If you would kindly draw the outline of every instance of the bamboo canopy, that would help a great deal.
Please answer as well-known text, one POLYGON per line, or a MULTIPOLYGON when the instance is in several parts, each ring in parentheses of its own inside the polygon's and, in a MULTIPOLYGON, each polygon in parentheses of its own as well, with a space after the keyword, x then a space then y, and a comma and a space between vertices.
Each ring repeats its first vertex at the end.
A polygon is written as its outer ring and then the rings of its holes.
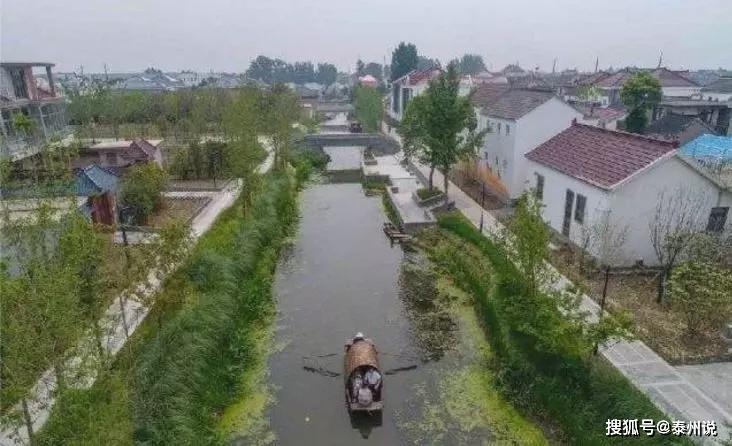
POLYGON ((379 370, 379 367, 376 348, 370 341, 364 340, 360 340, 353 343, 347 351, 344 359, 345 363, 345 377, 348 379, 355 369, 361 366, 371 366, 379 370))

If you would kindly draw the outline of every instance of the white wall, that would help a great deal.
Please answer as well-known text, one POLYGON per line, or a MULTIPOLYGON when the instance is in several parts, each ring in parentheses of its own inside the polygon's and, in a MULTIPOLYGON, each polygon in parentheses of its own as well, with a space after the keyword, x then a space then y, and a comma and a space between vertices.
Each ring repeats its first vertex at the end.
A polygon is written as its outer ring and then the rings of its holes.
POLYGON ((702 100, 716 100, 721 102, 732 101, 732 93, 725 93, 705 92, 701 92, 700 95, 702 100))
POLYGON ((627 259, 631 261, 641 259, 647 264, 652 265, 658 263, 650 239, 649 227, 654 217, 656 206, 660 193, 674 194, 680 187, 698 196, 703 203, 701 212, 699 216, 699 224, 702 229, 706 226, 711 208, 717 204, 719 188, 687 164, 676 157, 672 157, 655 165, 647 171, 640 174, 625 184, 620 185, 614 192, 611 201, 611 207, 617 216, 622 216, 629 229, 628 237, 624 249, 627 259))
POLYGON ((4 96, 13 100, 15 99, 15 92, 12 84, 12 80, 10 75, 8 71, 4 68, 0 66, 0 95, 4 96))
POLYGON ((701 91, 701 87, 662 87, 662 95, 665 97, 677 97, 690 98, 694 95, 698 95, 701 91))
POLYGON ((513 155, 514 151, 516 132, 516 122, 512 120, 500 119, 479 115, 478 121, 480 130, 486 129, 490 126, 491 131, 485 134, 483 146, 479 150, 480 163, 486 164, 495 174, 499 176, 509 192, 509 188, 513 181, 513 176, 515 168, 515 164, 513 155), (506 133, 506 125, 510 128, 508 135, 506 133))
POLYGON ((512 198, 516 198, 526 189, 527 173, 527 160, 524 155, 570 126, 573 119, 581 120, 583 115, 572 107, 555 97, 535 109, 521 118, 516 123, 516 128, 511 130, 515 133, 515 147, 513 151, 513 166, 512 183, 508 186, 512 198))
POLYGON ((534 189, 536 185, 536 174, 544 175, 543 208, 543 219, 555 230, 561 234, 564 218, 565 202, 567 189, 572 190, 575 194, 570 223, 570 232, 569 239, 580 246, 584 228, 588 228, 608 210, 610 194, 606 191, 537 163, 527 160, 528 184, 528 189, 534 189), (582 224, 575 221, 576 194, 584 195, 587 199, 585 209, 585 218, 582 224))

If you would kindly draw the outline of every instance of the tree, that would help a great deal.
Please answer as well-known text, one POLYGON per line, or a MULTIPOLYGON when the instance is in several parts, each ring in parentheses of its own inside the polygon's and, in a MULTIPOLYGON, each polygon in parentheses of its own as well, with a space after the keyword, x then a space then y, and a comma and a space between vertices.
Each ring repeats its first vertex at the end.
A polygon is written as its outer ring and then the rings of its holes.
POLYGON ((337 69, 334 64, 326 63, 319 63, 318 66, 316 76, 316 81, 326 86, 333 84, 337 78, 337 69))
POLYGON ((360 77, 361 76, 365 75, 364 70, 365 66, 364 62, 360 59, 358 59, 356 63, 356 75, 360 77))
POLYGON ((717 327, 726 322, 732 317, 732 295, 730 291, 732 287, 732 279, 727 270, 720 266, 709 263, 692 261, 681 264, 673 272, 669 281, 669 298, 671 306, 683 314, 685 318, 688 334, 694 336, 699 334, 703 329, 717 327))
POLYGON ((391 65, 391 80, 397 79, 403 76, 409 72, 417 68, 418 58, 416 45, 409 43, 401 42, 392 54, 391 65))
POLYGON ((251 62, 249 67, 246 72, 247 76, 253 79, 259 80, 268 84, 273 83, 274 77, 275 61, 263 55, 259 55, 256 59, 251 62))
POLYGON ((315 81, 315 72, 314 67, 312 62, 295 62, 293 66, 293 75, 292 82, 298 84, 302 84, 315 81))
POLYGON ((486 67, 484 62, 482 56, 475 54, 464 54, 459 61, 459 72, 462 74, 477 74, 486 71, 486 67))
POLYGON ((354 92, 354 101, 355 114, 368 132, 376 132, 381 122, 383 107, 382 96, 376 89, 360 85, 355 87, 354 92))
POLYGON ((631 132, 638 133, 642 133, 648 122, 648 113, 655 105, 659 103, 662 97, 662 89, 659 81, 650 74, 646 72, 639 72, 628 79, 623 85, 620 94, 621 99, 624 104, 630 111, 625 121, 626 129, 631 132))
POLYGON ((291 90, 284 86, 280 85, 275 85, 272 90, 263 95, 261 112, 259 114, 261 127, 266 136, 268 136, 273 146, 274 152, 274 165, 275 169, 283 169, 287 166, 289 149, 293 133, 293 126, 300 117, 300 108, 297 98, 291 90))
POLYGON ((423 152, 418 156, 428 160, 431 168, 437 167, 441 169, 444 176, 444 192, 447 199, 449 173, 452 166, 460 160, 474 155, 476 151, 482 144, 485 131, 477 131, 477 120, 469 97, 459 95, 459 80, 455 64, 449 64, 447 71, 431 81, 423 95, 424 99, 419 101, 412 100, 407 109, 407 115, 397 131, 406 139, 407 152, 423 152))
POLYGON ((654 214, 649 224, 651 243, 661 268, 659 275, 657 301, 662 304, 666 293, 665 285, 674 268, 694 241, 701 228, 701 212, 703 205, 706 201, 703 196, 683 187, 679 187, 671 193, 664 191, 659 194, 654 214))
POLYGON ((121 200, 125 206, 130 206, 137 222, 144 223, 151 214, 159 207, 162 197, 162 193, 168 180, 166 172, 155 163, 144 163, 130 168, 123 180, 121 187, 121 200))
POLYGON ((383 67, 381 64, 374 62, 368 62, 363 69, 364 75, 370 75, 374 77, 381 82, 382 82, 384 78, 383 73, 383 67))
POLYGON ((434 59, 423 56, 418 56, 418 60, 417 62, 416 69, 421 70, 426 70, 432 68, 440 67, 440 62, 438 59, 434 59))

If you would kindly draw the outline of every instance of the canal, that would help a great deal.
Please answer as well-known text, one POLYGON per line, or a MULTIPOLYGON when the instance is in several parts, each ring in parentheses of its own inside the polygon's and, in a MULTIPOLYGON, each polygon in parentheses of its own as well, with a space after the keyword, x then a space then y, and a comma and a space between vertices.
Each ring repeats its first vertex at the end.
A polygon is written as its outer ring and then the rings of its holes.
POLYGON ((269 405, 265 415, 268 433, 260 433, 254 438, 239 437, 235 444, 315 445, 486 444, 502 439, 494 427, 493 411, 518 420, 530 430, 535 429, 503 401, 497 401, 485 374, 485 341, 471 306, 467 305, 448 311, 436 304, 437 287, 428 262, 421 253, 390 244, 381 229, 386 218, 380 196, 367 196, 359 183, 311 184, 300 196, 300 221, 292 244, 283 254, 275 276, 274 291, 278 309, 273 352, 270 356, 268 377, 269 405), (385 373, 385 408, 380 421, 370 418, 351 420, 345 406, 342 370, 344 345, 358 330, 373 339, 380 353, 381 368, 385 373))

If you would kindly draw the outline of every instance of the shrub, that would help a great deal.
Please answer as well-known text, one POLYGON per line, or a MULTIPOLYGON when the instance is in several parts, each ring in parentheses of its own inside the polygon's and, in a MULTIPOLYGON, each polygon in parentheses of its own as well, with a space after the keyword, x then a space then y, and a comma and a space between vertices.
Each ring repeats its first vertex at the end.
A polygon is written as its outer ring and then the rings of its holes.
POLYGON ((123 179, 120 193, 122 202, 124 206, 129 206, 132 215, 137 223, 144 223, 147 219, 160 205, 163 191, 168 179, 167 173, 155 163, 146 163, 132 166, 123 179))
POLYGON ((425 200, 439 195, 443 193, 437 188, 419 188, 416 192, 418 197, 422 200, 425 200))

